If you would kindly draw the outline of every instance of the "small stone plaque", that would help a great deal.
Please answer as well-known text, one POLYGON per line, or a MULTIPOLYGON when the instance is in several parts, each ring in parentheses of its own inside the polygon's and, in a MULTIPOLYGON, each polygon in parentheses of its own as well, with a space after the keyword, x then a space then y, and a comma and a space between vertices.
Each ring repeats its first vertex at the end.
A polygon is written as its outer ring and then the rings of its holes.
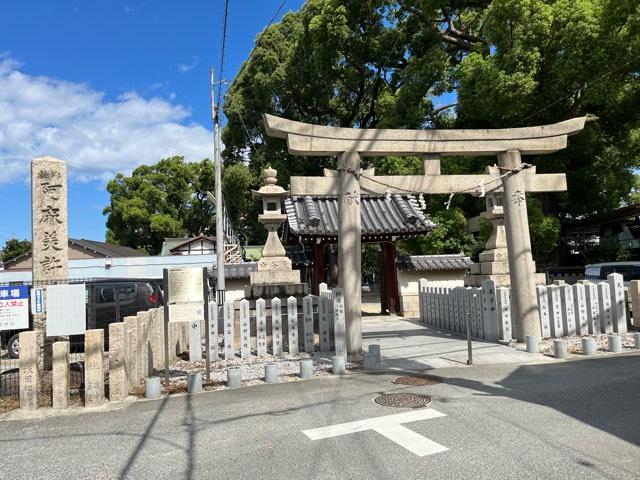
POLYGON ((224 331, 224 356, 225 360, 230 360, 235 358, 235 317, 235 310, 233 301, 225 301, 223 309, 224 331))
POLYGON ((330 306, 329 307, 330 301, 326 296, 322 295, 318 297, 319 323, 320 348, 321 352, 331 352, 330 329, 331 331, 330 306))
POLYGON ((549 306, 549 310, 551 322, 551 336, 555 338, 561 337, 565 335, 562 311, 562 305, 560 287, 556 285, 550 285, 548 288, 549 306))
POLYGON ((500 340, 505 341, 511 341, 513 338, 513 333, 511 323, 511 315, 510 292, 508 288, 503 287, 499 287, 496 294, 499 319, 500 333, 500 340))
POLYGON ((288 335, 288 340, 289 354, 296 355, 299 353, 298 336, 298 323, 297 300, 295 297, 291 296, 287 300, 288 335))
POLYGON ((597 284, 590 283, 585 285, 586 289, 587 306, 588 326, 589 334, 601 334, 600 309, 598 291, 597 284))
POLYGON ((310 353, 314 351, 314 329, 313 306, 313 297, 310 295, 308 295, 303 298, 303 329, 305 352, 310 353))
POLYGON ((245 299, 240 301, 240 354, 241 358, 247 358, 251 356, 251 347, 250 324, 250 314, 249 301, 245 299))
POLYGON ((548 287, 544 285, 538 285, 536 288, 538 303, 540 319, 541 335, 543 338, 547 338, 551 337, 551 328, 550 321, 549 308, 548 287))
POLYGON ((589 335, 588 326, 587 305, 585 285, 577 284, 572 286, 573 290, 574 302, 575 307, 574 307, 576 319, 576 333, 579 335, 589 335))
POLYGON ((615 273, 608 275, 607 280, 610 286, 611 308, 613 329, 615 333, 626 333, 627 331, 626 313, 623 276, 618 273, 615 273))
POLYGON ((598 290, 598 298, 600 306, 600 315, 601 329, 602 333, 614 333, 613 325, 612 306, 610 291, 610 285, 606 282, 601 282, 597 284, 598 290))
POLYGON ((343 289, 337 287, 334 291, 334 324, 335 348, 336 356, 346 358, 347 357, 346 342, 346 330, 345 317, 344 298, 343 289))
POLYGON ((282 313, 281 300, 278 298, 273 298, 271 302, 272 316, 271 314, 272 328, 272 354, 275 356, 282 356, 283 354, 282 318, 282 313))
POLYGON ((267 355, 267 336, 266 301, 261 298, 256 301, 256 339, 257 355, 260 357, 267 355))
POLYGON ((563 324, 563 328, 566 335, 572 336, 576 334, 576 330, 575 307, 574 303, 573 290, 571 285, 563 284, 560 286, 563 324))

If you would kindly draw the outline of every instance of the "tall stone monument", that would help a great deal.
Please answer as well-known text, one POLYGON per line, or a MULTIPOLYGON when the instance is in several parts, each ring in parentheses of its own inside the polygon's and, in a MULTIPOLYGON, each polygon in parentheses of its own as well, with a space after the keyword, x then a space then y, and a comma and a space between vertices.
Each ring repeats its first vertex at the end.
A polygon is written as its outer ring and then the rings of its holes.
POLYGON ((277 171, 270 167, 264 169, 263 176, 265 184, 258 190, 252 190, 253 199, 261 200, 263 204, 263 213, 259 215, 258 220, 269 233, 258 264, 258 272, 250 272, 250 285, 245 288, 245 298, 272 298, 276 296, 299 296, 308 294, 308 284, 300 282, 300 272, 292 269, 292 262, 286 255, 286 251, 278 236, 278 229, 286 219, 286 214, 282 213, 282 201, 290 193, 277 185, 277 171))
MULTIPOLYGON (((42 157, 31 160, 32 211, 32 272, 33 284, 35 288, 43 288, 43 303, 46 304, 46 285, 68 279, 68 228, 67 205, 67 169, 64 161, 51 157, 42 157)), ((37 344, 39 351, 39 357, 38 364, 39 370, 50 369, 51 363, 51 343, 45 342, 46 328, 46 312, 42 313, 34 313, 34 330, 37 334, 37 344)))

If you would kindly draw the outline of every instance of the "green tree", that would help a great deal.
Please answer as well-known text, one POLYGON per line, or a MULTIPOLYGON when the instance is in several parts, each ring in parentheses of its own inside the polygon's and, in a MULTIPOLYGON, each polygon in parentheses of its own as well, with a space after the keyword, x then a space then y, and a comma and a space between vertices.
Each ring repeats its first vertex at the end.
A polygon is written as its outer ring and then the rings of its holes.
MULTIPOLYGON (((231 85, 223 107, 229 121, 223 132, 226 162, 241 162, 249 155, 249 167, 256 175, 268 161, 278 168, 283 185, 291 174, 319 175, 322 167, 335 166, 333 159, 289 157, 284 141, 266 137, 261 114, 272 113, 299 121, 348 127, 431 128, 455 127, 464 128, 525 126, 555 122, 591 113, 600 119, 569 141, 569 148, 554 155, 524 159, 535 164, 540 172, 567 172, 568 193, 540 195, 542 217, 537 214, 531 229, 539 254, 550 246, 539 232, 555 232, 556 218, 562 221, 588 216, 611 209, 628 200, 636 181, 634 170, 640 166, 640 26, 640 4, 634 0, 463 0, 454 2, 414 0, 308 0, 298 12, 288 13, 281 21, 269 27, 231 85), (455 111, 438 97, 447 91, 456 94, 455 111)), ((495 163, 495 158, 456 158, 443 161, 443 173, 480 173, 487 164, 495 163)), ((420 163, 412 159, 374 159, 370 164, 393 173, 414 169, 420 163)), ((484 209, 481 201, 459 194, 452 203, 469 217, 484 209)), ((436 217, 446 201, 437 196, 429 200, 429 210, 436 217)))
POLYGON ((31 243, 28 239, 20 240, 16 238, 11 238, 6 241, 4 246, 0 252, 0 262, 7 262, 23 254, 31 251, 31 243))

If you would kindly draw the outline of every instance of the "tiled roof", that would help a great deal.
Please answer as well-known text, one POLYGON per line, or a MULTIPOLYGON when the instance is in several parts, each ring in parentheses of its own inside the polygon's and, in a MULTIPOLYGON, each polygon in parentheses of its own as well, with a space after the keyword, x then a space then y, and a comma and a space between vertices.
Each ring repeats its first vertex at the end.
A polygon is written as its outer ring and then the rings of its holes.
POLYGON ((102 255, 113 258, 124 257, 133 257, 146 256, 146 254, 138 251, 130 247, 83 239, 77 239, 69 238, 69 243, 77 246, 81 248, 87 249, 102 255))
POLYGON ((471 259, 460 254, 451 254, 449 255, 424 255, 402 256, 398 256, 397 261, 397 266, 399 270, 428 271, 462 270, 466 270, 472 263, 471 259))
MULTIPOLYGON (((433 229, 435 225, 428 216, 423 214, 414 198, 408 195, 393 194, 388 201, 385 196, 361 196, 361 202, 362 235, 401 235, 426 233, 433 229)), ((328 197, 296 196, 285 199, 285 206, 290 232, 297 236, 336 236, 338 232, 338 197, 328 197)))

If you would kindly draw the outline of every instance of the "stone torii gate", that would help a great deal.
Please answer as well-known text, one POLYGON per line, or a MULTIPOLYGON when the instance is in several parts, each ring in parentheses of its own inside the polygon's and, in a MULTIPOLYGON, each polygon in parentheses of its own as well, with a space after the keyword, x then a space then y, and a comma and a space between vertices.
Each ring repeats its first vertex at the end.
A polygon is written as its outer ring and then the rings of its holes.
POLYGON ((504 129, 453 130, 407 130, 338 128, 301 123, 270 115, 263 115, 267 134, 273 137, 286 139, 289 152, 294 155, 338 157, 338 177, 291 177, 291 196, 322 195, 339 196, 339 223, 338 246, 339 282, 345 293, 345 312, 349 354, 359 355, 362 351, 361 308, 361 216, 360 199, 361 191, 378 194, 391 193, 421 192, 427 194, 480 193, 482 183, 487 185, 486 191, 504 191, 505 224, 514 310, 515 331, 520 342, 528 335, 541 336, 535 288, 535 269, 532 257, 525 192, 566 191, 565 174, 536 174, 522 163, 521 155, 549 154, 567 147, 567 136, 582 131, 587 118, 581 117, 545 126, 504 129), (364 156, 388 156, 422 155, 424 159, 424 176, 380 176, 368 177, 361 172, 360 159, 364 156), (440 175, 440 155, 497 155, 500 171, 507 174, 498 181, 492 175, 440 175))

